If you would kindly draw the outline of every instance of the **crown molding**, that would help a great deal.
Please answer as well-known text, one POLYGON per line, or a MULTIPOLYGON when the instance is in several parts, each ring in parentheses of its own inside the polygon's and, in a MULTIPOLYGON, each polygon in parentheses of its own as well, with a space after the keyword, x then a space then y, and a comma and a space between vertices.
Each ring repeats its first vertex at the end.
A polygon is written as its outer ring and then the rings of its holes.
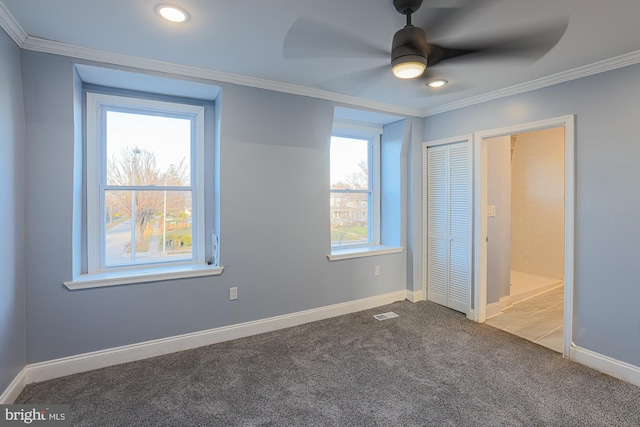
POLYGON ((5 6, 1 0, 0 3, 0 26, 13 40, 21 48, 28 36, 27 34, 13 16, 8 10, 5 6))
POLYGON ((183 65, 151 59, 127 55, 48 40, 35 37, 27 36, 21 46, 24 49, 93 61, 182 76, 251 87, 304 96, 331 101, 338 103, 407 116, 422 117, 423 109, 402 106, 364 99, 348 95, 286 83, 198 67, 183 65))
POLYGON ((520 94, 589 76, 640 63, 640 50, 523 83, 441 105, 424 109, 385 103, 324 90, 237 74, 137 57, 68 44, 34 37, 28 35, 0 0, 0 25, 20 48, 98 62, 188 77, 252 87, 325 100, 404 116, 427 117, 506 97, 520 94))
POLYGON ((422 116, 426 117, 494 100, 527 92, 597 74, 640 63, 640 50, 572 69, 520 84, 501 89, 434 107, 423 110, 422 116))

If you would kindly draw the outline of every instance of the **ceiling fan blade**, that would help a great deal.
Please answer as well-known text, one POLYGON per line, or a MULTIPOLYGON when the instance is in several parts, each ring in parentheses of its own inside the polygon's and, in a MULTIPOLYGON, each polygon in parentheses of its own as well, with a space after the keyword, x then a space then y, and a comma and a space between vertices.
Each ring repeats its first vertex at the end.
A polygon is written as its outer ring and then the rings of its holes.
POLYGON ((479 52, 480 50, 473 48, 449 48, 443 47, 433 44, 428 44, 427 53, 427 67, 431 67, 437 64, 442 61, 455 58, 462 56, 468 55, 479 52))
POLYGON ((389 51, 373 44, 369 41, 352 32, 320 22, 308 17, 302 17, 295 21, 285 36, 283 47, 283 55, 285 59, 346 57, 355 58, 382 58, 387 59, 391 56, 389 51))
POLYGON ((498 57, 506 59, 523 60, 537 60, 546 54, 558 43, 568 29, 569 19, 565 18, 527 31, 514 32, 492 37, 479 38, 472 43, 451 47, 443 47, 433 44, 428 45, 432 54, 428 61, 428 66, 432 66, 442 61, 463 57, 468 57, 469 59, 498 57))
POLYGON ((342 92, 346 89, 351 93, 361 94, 361 93, 370 88, 378 81, 390 72, 390 66, 386 64, 346 74, 320 82, 319 86, 327 90, 342 92))
POLYGON ((429 39, 443 37, 447 32, 456 28, 456 26, 464 22, 469 16, 474 15, 476 11, 487 7, 496 0, 460 0, 454 3, 458 5, 454 7, 448 6, 440 6, 440 4, 450 4, 451 2, 439 1, 431 0, 417 13, 414 19, 414 24, 423 28, 427 33, 429 39))

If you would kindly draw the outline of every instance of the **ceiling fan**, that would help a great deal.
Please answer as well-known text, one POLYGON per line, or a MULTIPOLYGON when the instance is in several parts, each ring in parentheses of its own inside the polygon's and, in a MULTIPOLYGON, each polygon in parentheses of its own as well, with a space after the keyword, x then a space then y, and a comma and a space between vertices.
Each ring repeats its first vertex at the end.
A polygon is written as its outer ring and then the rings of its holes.
POLYGON ((390 64, 393 75, 398 78, 407 80, 428 77, 426 71, 442 62, 462 57, 477 60, 481 58, 526 58, 537 59, 550 50, 563 37, 568 25, 568 18, 559 18, 554 22, 536 26, 534 30, 499 35, 492 38, 476 38, 476 42, 453 46, 443 46, 429 42, 435 36, 452 27, 482 7, 485 7, 494 0, 466 0, 463 7, 429 8, 428 13, 422 15, 428 19, 423 25, 415 26, 412 21, 412 16, 422 6, 423 0, 393 0, 393 5, 398 13, 406 16, 406 25, 393 36, 391 52, 380 47, 352 32, 307 18, 299 18, 288 31, 283 46, 284 59, 304 58, 335 57, 353 58, 364 57, 386 58, 387 63, 367 73, 368 78, 388 72, 390 64), (431 37, 427 39, 427 31, 431 37))

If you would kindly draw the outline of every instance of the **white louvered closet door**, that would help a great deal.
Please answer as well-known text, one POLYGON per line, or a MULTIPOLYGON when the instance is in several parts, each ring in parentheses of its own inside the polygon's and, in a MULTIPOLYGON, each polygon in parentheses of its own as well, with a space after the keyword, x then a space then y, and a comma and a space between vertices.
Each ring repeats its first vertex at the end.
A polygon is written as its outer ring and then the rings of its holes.
POLYGON ((464 313, 468 313, 471 284, 470 254, 471 234, 471 179, 470 146, 467 141, 453 144, 427 148, 427 188, 427 299, 464 313))

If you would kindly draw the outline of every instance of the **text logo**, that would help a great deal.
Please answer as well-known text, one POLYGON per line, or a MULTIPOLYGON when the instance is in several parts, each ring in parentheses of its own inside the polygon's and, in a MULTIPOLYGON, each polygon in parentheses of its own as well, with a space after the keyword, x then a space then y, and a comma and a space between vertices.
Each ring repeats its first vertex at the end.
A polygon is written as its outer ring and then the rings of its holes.
POLYGON ((0 405, 0 427, 19 426, 58 427, 67 427, 71 425, 70 414, 70 405, 0 405))

